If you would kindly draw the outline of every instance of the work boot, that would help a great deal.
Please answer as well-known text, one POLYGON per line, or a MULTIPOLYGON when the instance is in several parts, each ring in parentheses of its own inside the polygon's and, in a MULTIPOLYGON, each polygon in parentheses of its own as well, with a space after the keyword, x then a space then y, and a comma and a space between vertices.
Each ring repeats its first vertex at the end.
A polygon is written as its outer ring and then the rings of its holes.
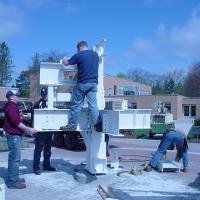
POLYGON ((51 171, 56 171, 56 168, 55 168, 51 166, 47 167, 43 167, 44 170, 51 171))
POLYGON ((25 183, 25 179, 23 178, 18 178, 17 182, 25 183))
POLYGON ((37 175, 41 175, 41 171, 39 170, 34 170, 34 174, 37 175))
POLYGON ((181 170, 181 171, 185 173, 188 173, 189 171, 189 169, 185 167, 181 170))
POLYGON ((76 131, 76 129, 71 127, 67 125, 66 126, 62 126, 61 125, 60 130, 67 131, 76 131))
POLYGON ((26 188, 26 187, 25 183, 19 182, 17 181, 14 185, 8 186, 7 185, 8 189, 22 189, 26 188))
POLYGON ((98 123, 94 126, 97 133, 98 132, 102 132, 103 130, 103 128, 102 123, 98 123))
POLYGON ((152 171, 152 167, 148 164, 145 165, 143 170, 147 172, 148 172, 152 171))

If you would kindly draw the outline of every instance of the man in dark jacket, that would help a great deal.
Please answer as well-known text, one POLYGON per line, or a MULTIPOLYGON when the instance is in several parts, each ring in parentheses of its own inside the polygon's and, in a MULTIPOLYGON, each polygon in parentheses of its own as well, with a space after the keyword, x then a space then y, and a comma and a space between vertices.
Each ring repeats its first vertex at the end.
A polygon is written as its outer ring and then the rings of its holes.
MULTIPOLYGON (((43 169, 45 170, 52 171, 56 171, 56 169, 55 168, 51 166, 50 161, 51 152, 52 140, 52 133, 46 132, 48 133, 38 133, 36 136, 35 141, 35 145, 33 161, 33 170, 36 175, 40 175, 41 174, 40 165, 41 152, 43 151, 43 158, 44 156, 43 165, 43 169)), ((36 102, 33 108, 34 109, 42 109, 47 107, 47 97, 48 91, 46 87, 43 87, 41 90, 41 96, 40 100, 36 102)))
POLYGON ((21 157, 21 153, 22 137, 23 133, 34 135, 37 131, 34 129, 23 124, 19 109, 18 109, 17 105, 19 93, 14 90, 10 90, 6 93, 6 97, 8 100, 4 108, 5 118, 4 129, 7 139, 8 146, 9 150, 8 167, 8 176, 7 185, 9 189, 22 189, 26 187, 24 178, 19 178, 19 166, 21 157))

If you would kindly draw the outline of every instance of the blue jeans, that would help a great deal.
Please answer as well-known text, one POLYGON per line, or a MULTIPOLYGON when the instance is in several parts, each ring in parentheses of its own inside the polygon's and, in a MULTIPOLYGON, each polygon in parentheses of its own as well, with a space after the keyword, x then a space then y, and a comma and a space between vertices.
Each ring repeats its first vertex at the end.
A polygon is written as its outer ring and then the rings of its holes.
POLYGON ((51 166, 50 163, 51 150, 52 142, 52 133, 37 133, 35 140, 35 145, 33 161, 33 170, 35 171, 40 169, 40 163, 41 153, 43 150, 43 158, 44 156, 43 163, 43 167, 46 168, 50 167, 51 166))
POLYGON ((22 138, 21 136, 13 135, 7 135, 7 142, 9 151, 8 162, 8 174, 7 185, 10 186, 14 185, 17 181, 19 177, 19 166, 21 158, 21 152, 22 138))
POLYGON ((157 150, 154 155, 150 161, 150 166, 153 166, 151 167, 156 168, 159 161, 163 154, 165 154, 165 153, 170 145, 176 145, 177 150, 180 152, 180 156, 182 157, 183 161, 183 166, 186 167, 188 166, 188 160, 187 147, 186 145, 184 136, 182 134, 175 131, 170 131, 164 135, 162 140, 157 150))
POLYGON ((78 120, 79 120, 82 107, 84 100, 85 97, 87 97, 88 107, 90 115, 91 115, 92 122, 95 126, 99 121, 99 110, 97 104, 96 94, 97 90, 97 83, 78 83, 74 89, 74 92, 72 98, 71 112, 71 116, 68 123, 68 126, 74 129, 76 129, 78 124, 78 120))

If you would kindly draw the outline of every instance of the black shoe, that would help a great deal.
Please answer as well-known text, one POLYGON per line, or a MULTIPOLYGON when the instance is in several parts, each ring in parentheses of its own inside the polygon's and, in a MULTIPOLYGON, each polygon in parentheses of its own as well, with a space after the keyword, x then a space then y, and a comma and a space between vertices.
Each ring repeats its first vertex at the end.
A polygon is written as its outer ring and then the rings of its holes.
POLYGON ((37 175, 41 175, 41 171, 39 170, 34 170, 34 174, 37 175))
POLYGON ((44 170, 51 171, 56 171, 56 168, 52 167, 52 166, 48 167, 43 167, 44 170))
POLYGON ((13 185, 9 186, 6 186, 10 189, 22 189, 26 188, 26 187, 25 183, 17 182, 13 185))
POLYGON ((67 125, 66 126, 62 126, 61 125, 60 130, 67 131, 76 131, 76 129, 71 127, 67 125))
POLYGON ((98 123, 94 126, 96 131, 97 132, 102 132, 103 130, 102 123, 98 123))

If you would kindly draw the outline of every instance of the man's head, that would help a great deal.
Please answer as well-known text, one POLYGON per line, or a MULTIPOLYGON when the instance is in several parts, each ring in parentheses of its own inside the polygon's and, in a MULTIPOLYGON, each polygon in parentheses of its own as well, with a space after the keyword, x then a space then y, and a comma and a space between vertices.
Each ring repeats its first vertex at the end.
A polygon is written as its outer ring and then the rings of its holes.
POLYGON ((12 89, 8 91, 7 90, 6 97, 8 100, 13 100, 11 101, 17 102, 18 100, 19 95, 20 97, 20 93, 17 91, 12 89))
POLYGON ((41 96, 43 99, 47 98, 48 92, 48 91, 47 87, 43 87, 42 89, 41 87, 41 96))
POLYGON ((80 41, 77 45, 77 50, 80 51, 87 50, 88 49, 88 45, 87 42, 83 41, 80 41))

